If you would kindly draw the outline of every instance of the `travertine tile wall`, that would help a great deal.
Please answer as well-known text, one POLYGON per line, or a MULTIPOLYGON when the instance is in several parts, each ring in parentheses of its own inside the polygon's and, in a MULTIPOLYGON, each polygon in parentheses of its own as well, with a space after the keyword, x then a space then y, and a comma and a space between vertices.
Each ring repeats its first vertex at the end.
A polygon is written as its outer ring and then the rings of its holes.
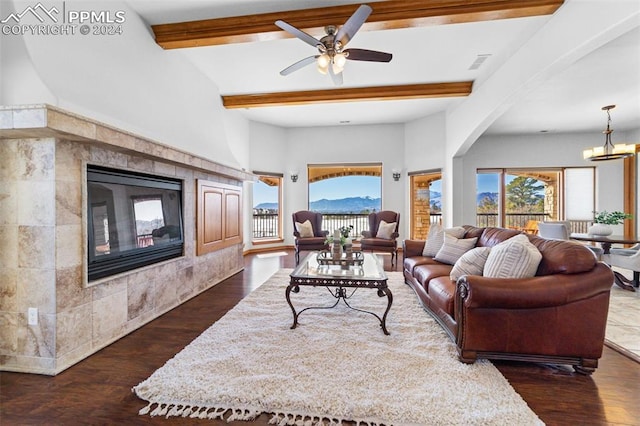
POLYGON ((54 138, 0 139, 0 370, 55 374, 65 369, 243 268, 242 245, 235 246, 202 256, 195 256, 195 199, 196 179, 201 178, 239 186, 242 182, 173 162, 170 150, 162 153, 170 157, 165 161, 97 144, 54 138), (86 283, 86 231, 84 225, 86 163, 183 179, 183 209, 185 240, 185 256, 91 283, 86 283), (28 325, 27 313, 29 307, 38 308, 38 325, 28 325))
POLYGON ((55 295, 56 281, 55 258, 55 139, 50 139, 0 141, 0 254, 0 343, 0 361, 3 365, 20 366, 19 371, 23 370, 41 373, 53 372, 55 368, 56 324, 56 302, 55 295), (27 307, 39 308, 38 326, 27 326, 27 307))

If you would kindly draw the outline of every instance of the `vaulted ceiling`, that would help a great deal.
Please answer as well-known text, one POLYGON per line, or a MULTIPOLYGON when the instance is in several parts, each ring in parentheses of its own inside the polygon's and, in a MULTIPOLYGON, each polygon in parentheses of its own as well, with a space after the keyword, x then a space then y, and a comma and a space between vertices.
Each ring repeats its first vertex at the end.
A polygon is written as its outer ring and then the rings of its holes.
MULTIPOLYGON (((324 25, 342 25, 359 5, 350 0, 324 1, 325 7, 317 8, 318 1, 302 0, 259 1, 253 0, 185 0, 181 2, 130 0, 129 4, 150 24, 156 41, 170 55, 181 55, 210 77, 220 89, 222 103, 228 108, 236 108, 250 119, 285 127, 406 122, 455 107, 480 82, 486 79, 549 21, 551 15, 564 4, 562 0, 498 0, 370 1, 373 13, 348 46, 393 53, 391 63, 348 61, 344 71, 344 86, 335 87, 329 76, 320 74, 312 64, 284 77, 278 71, 301 59, 317 53, 312 47, 276 27, 274 21, 280 18, 317 38, 324 36, 324 25)), ((554 131, 596 130, 603 126, 605 119, 599 107, 616 102, 620 107, 611 114, 615 124, 620 128, 637 128, 640 111, 640 32, 637 28, 596 50, 538 87, 498 119, 488 131, 496 133, 529 133, 543 130, 554 131), (581 105, 579 95, 586 98, 581 105)))

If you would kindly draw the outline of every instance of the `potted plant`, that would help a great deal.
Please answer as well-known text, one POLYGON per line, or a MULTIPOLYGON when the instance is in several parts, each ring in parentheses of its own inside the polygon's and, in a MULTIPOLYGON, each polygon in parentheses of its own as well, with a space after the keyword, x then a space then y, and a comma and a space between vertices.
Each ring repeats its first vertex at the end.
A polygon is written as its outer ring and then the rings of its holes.
POLYGON ((604 236, 611 235, 613 231, 610 225, 617 225, 622 224, 624 220, 632 218, 631 214, 624 213, 619 211, 610 212, 606 211, 598 212, 594 211, 594 224, 589 229, 589 234, 593 235, 604 236))

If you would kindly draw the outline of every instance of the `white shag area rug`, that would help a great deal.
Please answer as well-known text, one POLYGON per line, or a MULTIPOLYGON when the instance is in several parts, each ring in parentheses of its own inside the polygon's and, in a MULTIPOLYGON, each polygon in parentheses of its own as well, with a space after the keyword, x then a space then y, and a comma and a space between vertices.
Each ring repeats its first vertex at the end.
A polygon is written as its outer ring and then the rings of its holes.
MULTIPOLYGON (((291 330, 293 315, 284 297, 291 270, 280 270, 147 379, 132 389, 138 397, 149 402, 139 414, 234 420, 253 420, 262 413, 271 413, 270 424, 291 425, 340 424, 347 421, 368 425, 537 425, 543 424, 494 366, 488 360, 466 365, 457 360, 455 347, 438 324, 421 307, 414 293, 404 282, 401 272, 388 272, 389 286, 393 293, 393 303, 387 319, 388 335, 384 335, 377 319, 372 315, 348 309, 342 302, 333 309, 309 310, 300 314, 298 328, 291 330)), ((311 305, 332 305, 335 300, 324 287, 301 287, 299 294, 292 293, 292 302, 298 310, 311 305)), ((373 311, 381 315, 386 307, 387 297, 378 297, 375 290, 360 288, 350 300, 352 306, 373 311)))

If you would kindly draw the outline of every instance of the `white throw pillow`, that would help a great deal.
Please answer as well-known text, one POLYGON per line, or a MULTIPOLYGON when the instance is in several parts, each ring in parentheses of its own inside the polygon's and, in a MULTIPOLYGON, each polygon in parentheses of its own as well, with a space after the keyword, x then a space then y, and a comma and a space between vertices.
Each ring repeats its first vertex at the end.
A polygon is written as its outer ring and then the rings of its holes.
POLYGON ((388 223, 381 219, 378 229, 377 233, 376 238, 387 239, 392 239, 392 234, 394 233, 396 225, 396 222, 388 223))
POLYGON ((314 237, 314 232, 313 227, 310 221, 306 219, 306 221, 302 223, 296 222, 295 224, 297 232, 300 234, 300 238, 305 238, 314 237))
POLYGON ((539 264, 542 258, 542 254, 539 251, 529 240, 527 236, 523 234, 519 234, 504 241, 491 248, 482 276, 496 278, 522 278, 535 276, 539 264))
POLYGON ((435 260, 436 260, 442 263, 453 264, 465 253, 475 247, 477 241, 477 237, 466 239, 460 239, 452 236, 446 232, 444 234, 444 243, 442 247, 435 256, 435 260))
POLYGON ((444 232, 456 238, 462 238, 466 230, 462 227, 454 227, 445 229, 439 224, 435 224, 430 226, 429 232, 425 244, 422 255, 428 257, 435 257, 444 244, 444 232))
POLYGON ((450 278, 456 282, 462 275, 477 275, 482 276, 485 264, 491 249, 490 247, 476 247, 466 252, 456 261, 450 274, 450 278))

